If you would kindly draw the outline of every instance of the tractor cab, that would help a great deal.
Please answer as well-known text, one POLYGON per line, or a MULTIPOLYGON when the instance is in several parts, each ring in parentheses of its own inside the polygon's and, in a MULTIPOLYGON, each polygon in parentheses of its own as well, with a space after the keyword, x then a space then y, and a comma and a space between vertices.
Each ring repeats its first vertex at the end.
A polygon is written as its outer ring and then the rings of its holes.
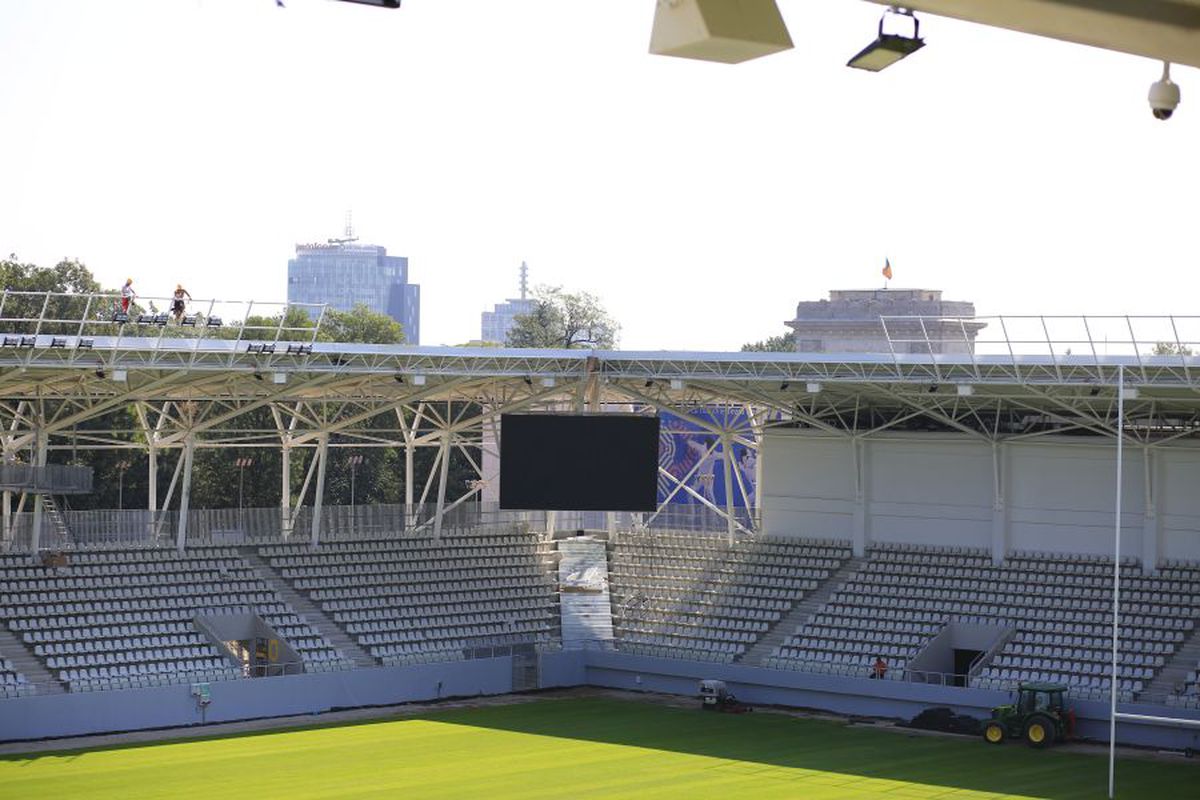
POLYGON ((752 709, 738 701, 723 681, 708 679, 700 681, 699 694, 703 710, 712 710, 730 713, 745 713, 752 709))
POLYGON ((1054 743, 1064 741, 1073 733, 1075 719, 1073 711, 1066 705, 1065 698, 1068 686, 1060 684, 1038 682, 1020 683, 1014 704, 1000 706, 993 709, 991 718, 984 723, 983 729, 985 741, 998 745, 1008 738, 1022 738, 1032 747, 1041 748, 1054 743))

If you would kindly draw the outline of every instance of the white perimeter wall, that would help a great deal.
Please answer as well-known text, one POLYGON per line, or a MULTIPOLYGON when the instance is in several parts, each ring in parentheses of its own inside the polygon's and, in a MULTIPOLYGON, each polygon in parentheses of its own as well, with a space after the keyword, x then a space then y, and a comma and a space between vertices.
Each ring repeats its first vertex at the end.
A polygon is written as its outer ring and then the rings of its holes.
MULTIPOLYGON (((776 535, 849 539, 859 546, 887 542, 967 546, 991 550, 995 554, 1019 550, 1104 554, 1112 553, 1114 527, 1115 443, 1070 437, 1045 437, 992 446, 971 437, 951 434, 894 434, 855 440, 808 431, 771 431, 763 440, 762 514, 765 532, 776 535)), ((1172 558, 1200 559, 1200 447, 1166 446, 1149 449, 1128 445, 1124 452, 1122 553, 1149 560, 1172 558)))

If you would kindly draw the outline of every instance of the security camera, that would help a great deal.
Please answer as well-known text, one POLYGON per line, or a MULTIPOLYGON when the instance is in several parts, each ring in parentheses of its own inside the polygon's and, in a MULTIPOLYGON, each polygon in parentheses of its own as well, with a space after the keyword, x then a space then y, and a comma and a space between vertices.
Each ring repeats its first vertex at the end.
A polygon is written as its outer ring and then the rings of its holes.
POLYGON ((1170 67, 1169 62, 1164 62, 1162 78, 1151 86, 1148 97, 1152 112, 1155 118, 1165 120, 1170 119, 1180 101, 1181 92, 1178 85, 1171 81, 1169 73, 1170 67))

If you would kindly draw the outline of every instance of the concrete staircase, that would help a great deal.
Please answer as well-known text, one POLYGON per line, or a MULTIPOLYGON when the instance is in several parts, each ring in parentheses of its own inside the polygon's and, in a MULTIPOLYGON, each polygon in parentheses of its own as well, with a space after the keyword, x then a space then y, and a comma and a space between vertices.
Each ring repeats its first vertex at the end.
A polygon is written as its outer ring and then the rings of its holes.
POLYGON ((800 627, 809 621, 848 578, 859 570, 865 562, 865 558, 852 557, 846 561, 813 592, 807 595, 787 614, 768 630, 758 642, 739 658, 738 662, 750 665, 758 665, 800 627))
POLYGON ((315 604, 306 596, 295 591, 289 582, 273 569, 268 562, 260 557, 255 548, 240 548, 240 555, 248 561, 260 575, 278 591, 282 599, 292 607, 296 613, 302 616, 347 658, 353 661, 356 667, 370 667, 377 666, 381 663, 354 641, 315 604))
POLYGON ((1200 626, 1197 626, 1155 677, 1138 696, 1138 701, 1163 703, 1168 694, 1174 694, 1177 687, 1182 684, 1187 673, 1195 669, 1200 661, 1200 626))
POLYGON ((24 675, 28 682, 36 685, 35 692, 39 694, 58 694, 65 693, 66 689, 22 641, 22 640, 0 624, 0 655, 10 660, 17 671, 24 675))

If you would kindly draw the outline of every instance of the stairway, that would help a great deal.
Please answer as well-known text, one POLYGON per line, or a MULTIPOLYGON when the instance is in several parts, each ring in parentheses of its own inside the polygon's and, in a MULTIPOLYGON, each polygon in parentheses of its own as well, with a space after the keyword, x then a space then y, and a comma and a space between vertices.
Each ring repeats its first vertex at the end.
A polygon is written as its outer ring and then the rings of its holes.
POLYGON ((66 689, 22 641, 5 627, 0 624, 0 655, 10 660, 14 668, 23 675, 30 684, 35 684, 35 693, 40 694, 58 694, 65 693, 66 689))
POLYGON ((337 649, 357 667, 370 667, 377 666, 381 663, 354 641, 315 604, 305 596, 295 591, 289 582, 276 572, 266 560, 262 559, 254 548, 244 547, 239 549, 239 554, 254 567, 259 574, 276 589, 283 600, 298 614, 302 616, 337 649))
POLYGON ((1175 693, 1178 686, 1182 684, 1186 675, 1200 664, 1200 626, 1197 626, 1172 657, 1138 696, 1138 700, 1144 702, 1163 703, 1168 695, 1175 693))
POLYGON ((852 557, 846 561, 813 592, 807 595, 773 626, 749 649, 736 661, 750 665, 758 665, 799 628, 809 621, 847 579, 861 568, 866 559, 859 557, 852 557))
POLYGON ((62 511, 53 495, 47 493, 42 495, 42 505, 44 518, 54 535, 53 539, 43 538, 42 542, 53 541, 56 547, 61 547, 69 545, 73 547, 74 539, 62 511))

